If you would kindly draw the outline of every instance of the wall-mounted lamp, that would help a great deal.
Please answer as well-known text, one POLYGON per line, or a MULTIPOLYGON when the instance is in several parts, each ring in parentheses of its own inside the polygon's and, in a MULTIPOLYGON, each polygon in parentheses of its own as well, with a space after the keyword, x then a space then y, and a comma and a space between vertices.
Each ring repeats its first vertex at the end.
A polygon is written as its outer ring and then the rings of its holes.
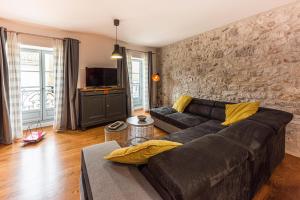
POLYGON ((152 79, 155 83, 156 82, 160 81, 160 77, 159 73, 156 73, 152 74, 152 79))

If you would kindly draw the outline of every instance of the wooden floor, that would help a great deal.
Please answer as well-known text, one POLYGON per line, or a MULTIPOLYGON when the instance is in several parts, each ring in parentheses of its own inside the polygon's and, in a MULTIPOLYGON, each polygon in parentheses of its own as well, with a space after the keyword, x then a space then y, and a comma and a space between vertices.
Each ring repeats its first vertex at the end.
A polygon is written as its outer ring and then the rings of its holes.
MULTIPOLYGON (((71 200, 75 200, 79 199, 80 153, 81 149, 86 146, 104 142, 103 127, 98 127, 83 132, 79 131, 60 133, 54 133, 51 128, 47 128, 47 137, 38 144, 22 147, 20 142, 12 145, 0 145, 0 199, 38 200, 53 199, 58 200, 62 199, 71 200)), ((260 192, 256 195, 255 200, 263 200, 267 199, 274 200, 300 200, 300 159, 287 154, 285 159, 281 165, 276 169, 268 184, 264 185, 260 192)), ((159 137, 165 133, 155 128, 155 136, 159 137)))

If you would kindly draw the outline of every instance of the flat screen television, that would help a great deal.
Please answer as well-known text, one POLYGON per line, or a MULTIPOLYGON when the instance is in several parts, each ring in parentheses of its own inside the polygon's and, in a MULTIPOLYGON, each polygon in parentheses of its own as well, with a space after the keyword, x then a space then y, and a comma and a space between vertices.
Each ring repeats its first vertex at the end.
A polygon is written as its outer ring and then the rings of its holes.
POLYGON ((86 71, 86 86, 89 87, 104 87, 117 86, 118 84, 118 77, 117 69, 115 68, 88 68, 87 66, 86 71))

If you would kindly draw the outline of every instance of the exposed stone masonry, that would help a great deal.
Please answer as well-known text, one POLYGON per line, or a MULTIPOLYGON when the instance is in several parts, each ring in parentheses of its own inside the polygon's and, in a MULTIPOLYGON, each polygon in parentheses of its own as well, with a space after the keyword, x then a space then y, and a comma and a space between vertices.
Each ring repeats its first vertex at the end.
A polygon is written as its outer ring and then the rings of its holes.
POLYGON ((159 63, 160 63, 162 80, 159 90, 159 102, 162 104, 172 104, 177 97, 182 94, 187 94, 196 97, 215 100, 229 101, 236 102, 257 100, 261 102, 262 106, 285 110, 294 114, 294 118, 288 129, 286 149, 289 153, 300 156, 300 3, 296 2, 231 24, 187 39, 167 46, 160 49, 159 63))

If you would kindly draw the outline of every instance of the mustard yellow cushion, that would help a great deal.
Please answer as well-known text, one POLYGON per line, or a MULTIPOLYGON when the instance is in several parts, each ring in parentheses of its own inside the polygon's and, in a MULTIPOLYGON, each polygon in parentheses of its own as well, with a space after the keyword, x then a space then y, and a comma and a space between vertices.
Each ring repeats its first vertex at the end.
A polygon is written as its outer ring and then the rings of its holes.
POLYGON ((177 112, 183 112, 185 109, 189 104, 192 100, 192 97, 190 96, 183 95, 179 97, 174 104, 173 107, 177 112))
POLYGON ((174 142, 163 140, 150 140, 143 143, 139 144, 135 146, 128 147, 117 149, 113 151, 108 155, 103 158, 105 159, 116 162, 130 164, 143 164, 147 163, 148 159, 149 158, 153 156, 176 147, 182 145, 181 143, 174 142))
POLYGON ((259 102, 250 102, 248 103, 229 104, 226 104, 225 107, 225 111, 226 117, 225 122, 222 123, 222 125, 229 125, 231 124, 247 118, 254 114, 258 111, 259 107, 259 102))

